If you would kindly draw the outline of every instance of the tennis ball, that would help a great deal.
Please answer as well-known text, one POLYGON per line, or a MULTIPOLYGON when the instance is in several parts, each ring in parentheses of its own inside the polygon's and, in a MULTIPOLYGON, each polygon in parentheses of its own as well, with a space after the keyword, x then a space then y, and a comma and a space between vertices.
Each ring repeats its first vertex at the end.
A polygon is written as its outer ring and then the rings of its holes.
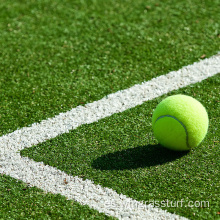
POLYGON ((209 121, 207 112, 203 105, 195 99, 189 96, 178 94, 180 95, 176 95, 170 96, 161 101, 156 108, 153 113, 152 120, 154 135, 161 145, 172 150, 181 151, 189 150, 194 147, 198 146, 202 141, 206 135, 208 128, 209 121))

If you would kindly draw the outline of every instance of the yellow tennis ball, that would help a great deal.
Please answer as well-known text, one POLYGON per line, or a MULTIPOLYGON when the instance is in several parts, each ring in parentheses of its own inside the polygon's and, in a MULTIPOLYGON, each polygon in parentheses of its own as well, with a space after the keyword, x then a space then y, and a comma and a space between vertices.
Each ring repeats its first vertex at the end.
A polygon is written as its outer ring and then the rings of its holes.
POLYGON ((207 112, 203 105, 198 101, 190 96, 182 95, 174 95, 168 97, 161 101, 153 112, 152 121, 153 128, 154 134, 156 138, 160 144, 172 150, 183 151, 188 150, 199 145, 205 137, 207 133, 209 121, 207 112))

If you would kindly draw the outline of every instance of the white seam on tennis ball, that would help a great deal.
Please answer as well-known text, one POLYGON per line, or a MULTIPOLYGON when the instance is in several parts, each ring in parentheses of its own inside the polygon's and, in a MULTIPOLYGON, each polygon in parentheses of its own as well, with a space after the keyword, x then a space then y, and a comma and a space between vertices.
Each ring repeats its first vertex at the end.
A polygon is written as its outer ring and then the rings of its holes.
POLYGON ((182 122, 177 118, 175 116, 169 115, 161 115, 163 116, 159 116, 156 120, 155 123, 160 119, 165 117, 169 117, 174 119, 180 123, 183 127, 185 131, 186 135, 186 144, 189 149, 191 149, 190 145, 189 147, 188 136, 188 132, 186 126, 182 123, 184 122, 182 122))

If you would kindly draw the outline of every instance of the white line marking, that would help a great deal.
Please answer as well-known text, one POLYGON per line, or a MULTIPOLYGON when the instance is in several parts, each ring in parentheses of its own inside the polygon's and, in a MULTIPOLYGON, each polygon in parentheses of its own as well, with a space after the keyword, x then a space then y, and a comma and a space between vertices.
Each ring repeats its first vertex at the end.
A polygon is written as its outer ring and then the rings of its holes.
POLYGON ((139 105, 148 100, 151 100, 173 90, 181 88, 191 84, 199 82, 220 72, 220 54, 185 67, 177 71, 170 72, 169 74, 160 76, 140 85, 136 85, 128 89, 111 94, 101 100, 85 105, 85 107, 79 106, 65 113, 61 113, 53 118, 45 120, 40 123, 35 123, 30 127, 26 127, 9 134, 0 137, 0 172, 30 184, 51 193, 59 193, 65 196, 69 199, 74 199, 82 204, 86 204, 100 212, 122 219, 130 217, 133 219, 186 219, 177 215, 171 214, 165 211, 147 206, 142 204, 142 209, 135 208, 137 204, 141 206, 141 203, 122 195, 118 195, 115 191, 94 184, 88 180, 84 181, 77 177, 70 176, 54 167, 46 166, 42 163, 36 162, 27 158, 22 158, 18 151, 38 144, 74 129, 83 124, 94 122, 111 115, 139 105), (128 209, 124 208, 129 204, 134 208, 128 209), (64 185, 64 178, 70 183, 64 185), (112 206, 106 206, 105 204, 111 202, 112 206))

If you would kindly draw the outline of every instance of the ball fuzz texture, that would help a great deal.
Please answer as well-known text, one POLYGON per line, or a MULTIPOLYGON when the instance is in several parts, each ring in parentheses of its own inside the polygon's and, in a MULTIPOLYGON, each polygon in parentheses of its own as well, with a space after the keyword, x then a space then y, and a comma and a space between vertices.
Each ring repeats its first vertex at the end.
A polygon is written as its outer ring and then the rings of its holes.
POLYGON ((194 147, 198 146, 203 140, 207 133, 209 121, 207 112, 203 105, 198 101, 190 96, 182 95, 174 95, 166 98, 160 102, 156 108, 153 113, 152 120, 154 135, 161 145, 172 150, 183 151, 189 150, 194 147))

